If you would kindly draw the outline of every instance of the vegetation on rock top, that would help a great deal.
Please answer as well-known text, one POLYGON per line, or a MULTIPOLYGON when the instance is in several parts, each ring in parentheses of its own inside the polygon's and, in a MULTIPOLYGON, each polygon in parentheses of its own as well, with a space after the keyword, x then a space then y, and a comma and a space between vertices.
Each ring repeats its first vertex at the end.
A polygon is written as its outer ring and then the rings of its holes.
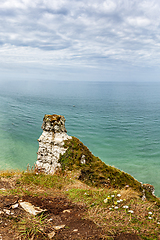
MULTIPOLYGON (((143 189, 141 183, 139 182, 134 178, 130 175, 114 167, 108 165, 103 162, 97 157, 94 156, 89 150, 80 140, 75 137, 71 137, 73 138, 65 141, 64 147, 67 148, 66 152, 62 155, 60 157, 59 162, 61 165, 62 171, 68 170, 72 171, 73 170, 79 170, 79 180, 91 186, 100 187, 118 188, 121 189, 125 187, 131 187, 139 193, 141 197, 143 189)), ((146 191, 146 195, 147 199, 149 199, 153 201, 156 201, 156 197, 154 197, 151 193, 146 191)))
POLYGON ((116 188, 122 188, 126 186, 127 185, 138 191, 142 191, 142 189, 141 184, 130 175, 114 167, 107 165, 103 162, 97 157, 95 157, 83 143, 78 139, 74 137, 71 138, 73 139, 66 140, 65 143, 64 147, 66 147, 67 151, 62 155, 61 156, 59 161, 62 167, 62 170, 80 170, 80 174, 79 179, 87 184, 98 187, 104 187, 104 186, 116 188), (85 158, 84 163, 82 162, 82 158, 85 158))

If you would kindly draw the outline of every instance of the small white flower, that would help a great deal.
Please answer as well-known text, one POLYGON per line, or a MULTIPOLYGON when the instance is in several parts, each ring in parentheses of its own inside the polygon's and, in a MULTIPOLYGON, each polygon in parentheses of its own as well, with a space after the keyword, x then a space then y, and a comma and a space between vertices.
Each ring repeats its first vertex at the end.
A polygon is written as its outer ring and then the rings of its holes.
POLYGON ((134 211, 132 210, 127 211, 130 213, 134 213, 134 211))
POLYGON ((114 198, 114 195, 111 195, 112 198, 114 198))
POLYGON ((114 209, 118 209, 118 206, 115 206, 114 209))
POLYGON ((152 212, 148 212, 149 215, 152 215, 152 212))
POLYGON ((153 218, 149 216, 148 219, 152 220, 151 219, 153 218))
POLYGON ((117 197, 121 197, 121 194, 117 194, 117 197))
POLYGON ((123 202, 123 199, 118 200, 121 202, 123 202))
POLYGON ((130 208, 126 205, 124 205, 123 208, 127 209, 130 208))
POLYGON ((107 203, 108 201, 107 197, 105 200, 104 198, 104 203, 107 203))
POLYGON ((110 210, 112 210, 111 206, 109 209, 110 210))
POLYGON ((117 199, 117 203, 120 203, 122 201, 118 200, 117 199))
POLYGON ((160 224, 160 222, 157 222, 157 224, 160 224))

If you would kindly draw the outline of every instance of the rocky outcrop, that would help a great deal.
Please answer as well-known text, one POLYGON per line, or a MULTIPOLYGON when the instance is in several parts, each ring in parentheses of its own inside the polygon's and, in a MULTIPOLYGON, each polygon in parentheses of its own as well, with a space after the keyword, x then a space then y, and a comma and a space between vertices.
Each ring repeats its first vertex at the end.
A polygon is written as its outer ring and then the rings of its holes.
POLYGON ((42 126, 43 132, 39 139, 38 138, 39 145, 39 149, 37 155, 38 153, 36 164, 36 169, 39 171, 46 172, 44 173, 54 174, 54 173, 59 166, 60 168, 60 163, 58 163, 59 158, 60 154, 64 154, 67 149, 63 147, 64 143, 65 140, 73 138, 69 136, 68 137, 67 132, 65 126, 65 119, 63 116, 54 114, 55 115, 45 115, 43 119, 43 123, 42 126))
POLYGON ((39 139, 39 147, 37 160, 36 165, 36 170, 39 172, 44 172, 48 174, 54 174, 57 168, 61 168, 62 171, 68 170, 70 171, 74 170, 79 171, 79 180, 89 185, 98 187, 121 188, 130 187, 139 192, 143 200, 152 198, 153 202, 155 200, 154 191, 154 186, 147 184, 143 184, 139 182, 130 175, 126 173, 104 163, 99 158, 94 156, 84 144, 77 138, 68 136, 65 126, 65 118, 60 115, 45 115, 44 117, 42 126, 43 132, 39 139))

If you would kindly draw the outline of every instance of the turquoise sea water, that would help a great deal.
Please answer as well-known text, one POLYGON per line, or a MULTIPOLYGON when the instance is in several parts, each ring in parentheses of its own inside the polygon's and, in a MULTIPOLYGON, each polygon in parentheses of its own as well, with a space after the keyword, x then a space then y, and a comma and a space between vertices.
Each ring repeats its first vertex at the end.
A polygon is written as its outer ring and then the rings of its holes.
POLYGON ((41 81, 29 82, 12 81, 14 82, 0 82, 0 169, 26 169, 27 164, 33 165, 36 161, 37 156, 38 144, 37 140, 42 132, 41 126, 44 114, 60 114, 65 116, 66 120, 66 127, 69 135, 73 135, 77 137, 97 156, 101 158, 104 162, 127 172, 142 182, 153 184, 156 190, 156 195, 160 197, 160 83, 126 83, 92 82, 61 82, 41 81))

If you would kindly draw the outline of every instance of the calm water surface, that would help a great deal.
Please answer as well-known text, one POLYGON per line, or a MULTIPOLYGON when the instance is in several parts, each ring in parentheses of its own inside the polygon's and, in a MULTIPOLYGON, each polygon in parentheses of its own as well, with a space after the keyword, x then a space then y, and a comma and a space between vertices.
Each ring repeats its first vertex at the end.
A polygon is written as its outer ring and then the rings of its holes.
POLYGON ((156 189, 156 195, 160 196, 160 83, 121 83, 87 82, 64 82, 38 81, 32 82, 28 81, 24 82, 0 82, 0 169, 26 169, 27 164, 33 165, 36 161, 37 156, 38 144, 37 140, 42 132, 41 126, 44 114, 60 114, 65 116, 66 120, 66 127, 69 135, 73 135, 79 138, 95 155, 99 157, 106 163, 114 166, 132 175, 139 181, 149 183, 154 185, 156 189))

